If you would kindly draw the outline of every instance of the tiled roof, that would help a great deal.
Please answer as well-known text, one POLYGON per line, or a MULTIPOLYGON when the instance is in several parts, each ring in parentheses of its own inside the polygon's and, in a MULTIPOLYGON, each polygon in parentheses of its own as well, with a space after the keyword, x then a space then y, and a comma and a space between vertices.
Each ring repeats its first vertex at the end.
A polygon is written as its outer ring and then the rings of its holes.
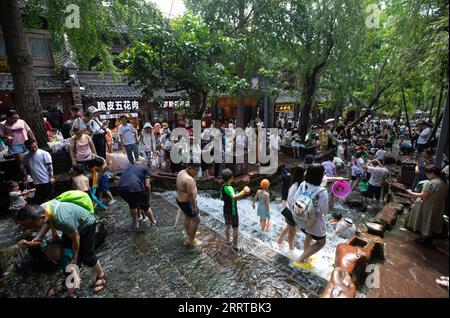
POLYGON ((81 91, 82 96, 90 98, 139 98, 143 96, 141 89, 137 89, 132 87, 125 83, 117 83, 113 84, 109 83, 103 84, 99 84, 97 80, 95 83, 86 82, 84 81, 80 83, 82 87, 85 87, 85 90, 81 91))
MULTIPOLYGON (((41 91, 56 91, 65 89, 65 85, 64 81, 61 77, 52 75, 36 75, 35 77, 38 90, 41 91)), ((9 73, 0 73, 0 91, 13 91, 14 87, 11 74, 9 73)))

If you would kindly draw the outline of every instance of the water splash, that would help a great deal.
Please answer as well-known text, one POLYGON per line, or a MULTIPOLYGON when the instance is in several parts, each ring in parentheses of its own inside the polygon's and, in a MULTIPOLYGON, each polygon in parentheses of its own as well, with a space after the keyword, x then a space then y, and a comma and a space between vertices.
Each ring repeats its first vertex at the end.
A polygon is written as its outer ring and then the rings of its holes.
MULTIPOLYGON (((269 232, 262 232, 256 210, 252 208, 252 200, 249 198, 238 201, 239 224, 239 229, 241 234, 248 236, 255 240, 262 242, 266 247, 286 256, 286 251, 280 251, 276 243, 280 233, 286 224, 284 218, 281 214, 282 209, 282 205, 280 201, 273 201, 270 203, 271 221, 271 227, 269 232)), ((312 272, 322 278, 328 280, 333 269, 335 258, 335 252, 337 245, 346 241, 346 240, 333 235, 334 226, 327 223, 327 241, 325 247, 316 254, 316 258, 313 262, 313 267, 312 272)), ((198 206, 201 211, 207 213, 215 219, 223 222, 223 201, 206 193, 199 193, 197 201, 198 206)), ((357 211, 344 206, 342 201, 338 201, 335 206, 331 208, 327 216, 327 220, 331 219, 332 212, 340 212, 345 217, 352 218, 355 222, 362 221, 361 216, 357 211)), ((303 249, 303 241, 305 237, 303 233, 297 233, 296 248, 295 254, 299 256, 303 249)), ((175 191, 164 192, 163 196, 170 202, 175 202, 176 195, 175 191)), ((258 251, 250 250, 258 256, 258 251)))

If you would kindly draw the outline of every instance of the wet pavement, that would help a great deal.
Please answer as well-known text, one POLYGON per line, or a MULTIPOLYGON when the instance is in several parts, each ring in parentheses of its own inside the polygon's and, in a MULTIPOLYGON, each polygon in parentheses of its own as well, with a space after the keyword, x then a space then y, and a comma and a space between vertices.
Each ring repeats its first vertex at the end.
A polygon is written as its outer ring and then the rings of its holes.
POLYGON ((370 289, 367 296, 371 298, 415 297, 418 298, 449 298, 449 292, 436 284, 435 280, 441 276, 449 276, 449 243, 448 239, 435 240, 432 247, 419 245, 414 242, 418 235, 402 228, 406 214, 402 215, 397 224, 392 231, 386 233, 384 238, 385 242, 385 251, 386 259, 380 268, 380 288, 376 289, 370 289))
MULTIPOLYGON (((95 276, 86 268, 82 268, 82 287, 77 292, 77 297, 263 297, 316 297, 317 293, 302 286, 295 274, 280 270, 286 263, 273 261, 269 263, 263 258, 259 258, 247 252, 237 253, 225 244, 223 237, 212 229, 202 225, 197 238, 203 241, 202 245, 194 249, 187 249, 183 243, 182 225, 176 230, 172 229, 177 209, 160 196, 154 194, 152 207, 160 223, 159 227, 151 227, 145 222, 142 227, 142 232, 131 232, 127 205, 120 199, 111 211, 101 213, 108 221, 108 235, 105 242, 98 250, 98 255, 109 278, 106 289, 97 295, 93 294, 90 288, 95 276)), ((37 273, 30 270, 24 270, 23 264, 20 271, 15 265, 7 276, 0 279, 0 297, 45 297, 48 288, 59 281, 61 277, 61 273, 47 274, 37 273)), ((0 227, 1 237, 11 235, 12 224, 0 227)), ((26 253, 22 251, 10 261, 18 261, 26 253)), ((2 225, 10 221, 2 220, 2 225)))

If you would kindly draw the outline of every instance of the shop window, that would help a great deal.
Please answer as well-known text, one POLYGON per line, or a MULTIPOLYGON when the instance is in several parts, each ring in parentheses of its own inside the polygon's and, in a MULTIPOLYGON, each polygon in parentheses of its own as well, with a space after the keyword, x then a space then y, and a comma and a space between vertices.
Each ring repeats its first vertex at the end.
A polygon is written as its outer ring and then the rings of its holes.
POLYGON ((3 37, 0 36, 0 58, 6 58, 6 52, 5 43, 3 37))
POLYGON ((30 37, 28 40, 29 45, 32 57, 36 59, 51 59, 50 50, 48 43, 44 38, 34 38, 30 37))

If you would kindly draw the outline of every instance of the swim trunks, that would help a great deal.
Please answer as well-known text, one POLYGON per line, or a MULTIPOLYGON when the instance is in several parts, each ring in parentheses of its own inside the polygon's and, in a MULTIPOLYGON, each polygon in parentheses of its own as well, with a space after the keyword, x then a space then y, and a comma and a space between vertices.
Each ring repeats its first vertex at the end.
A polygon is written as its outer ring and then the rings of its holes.
POLYGON ((197 206, 196 209, 195 214, 192 210, 192 206, 191 202, 181 202, 177 200, 177 203, 180 209, 189 217, 195 217, 199 215, 199 210, 197 206))

